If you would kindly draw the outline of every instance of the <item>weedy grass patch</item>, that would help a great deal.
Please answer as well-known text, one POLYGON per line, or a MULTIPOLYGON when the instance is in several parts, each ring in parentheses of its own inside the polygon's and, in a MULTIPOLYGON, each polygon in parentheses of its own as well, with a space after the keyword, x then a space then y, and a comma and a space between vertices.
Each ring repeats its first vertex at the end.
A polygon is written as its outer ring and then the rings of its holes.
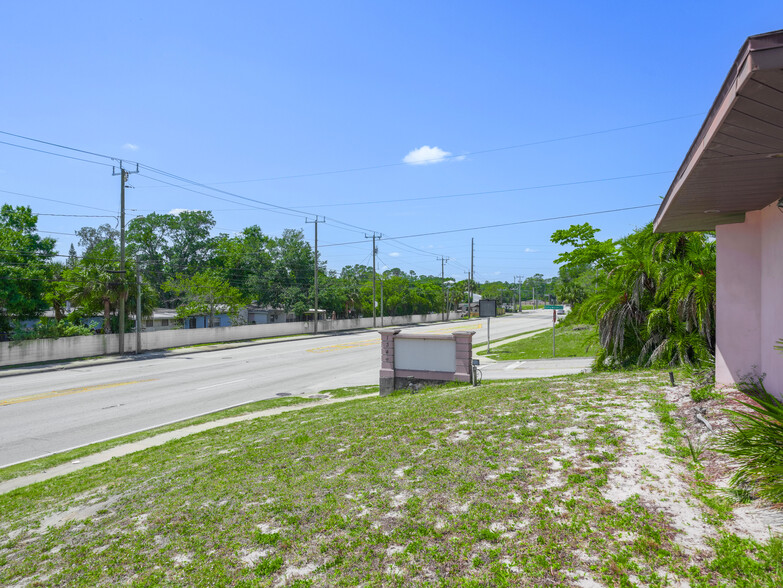
MULTIPOLYGON (((583 325, 560 325, 555 328, 555 357, 594 357, 598 351, 596 327, 583 325)), ((552 333, 551 328, 534 336, 505 343, 493 343, 491 352, 488 357, 499 360, 541 359, 552 358, 552 333)), ((486 355, 486 352, 479 351, 478 355, 486 355)))
POLYGON ((298 410, 215 429, 0 496, 0 583, 81 586, 137 585, 282 586, 534 586, 549 585, 666 586, 688 581, 693 585, 781 585, 780 539, 752 543, 721 531, 721 517, 703 518, 711 509, 693 496, 681 444, 658 419, 669 414, 656 388, 667 382, 662 372, 638 371, 627 377, 603 374, 495 383, 478 387, 452 386, 298 410))
MULTIPOLYGON (((314 402, 316 399, 299 397, 282 397, 262 400, 211 413, 163 426, 151 428, 146 430, 96 443, 90 444, 70 450, 6 467, 0 469, 0 482, 45 471, 53 467, 63 464, 116 447, 155 436, 164 433, 199 424, 284 406, 289 406, 314 402)), ((348 388, 339 390, 349 390, 348 395, 353 395, 348 388)))

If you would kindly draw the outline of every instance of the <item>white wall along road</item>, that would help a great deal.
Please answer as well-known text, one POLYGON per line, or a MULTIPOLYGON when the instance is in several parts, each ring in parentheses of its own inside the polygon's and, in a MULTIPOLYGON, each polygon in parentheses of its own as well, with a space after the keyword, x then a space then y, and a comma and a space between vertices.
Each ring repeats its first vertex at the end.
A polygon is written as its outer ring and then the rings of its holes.
MULTIPOLYGON (((380 337, 374 330, 316 338, 298 338, 261 345, 249 345, 207 352, 182 352, 164 357, 149 357, 123 363, 89 364, 78 368, 0 377, 0 467, 246 403, 274 397, 280 393, 305 395, 343 386, 377 384, 380 364, 380 337)), ((541 311, 492 319, 491 332, 492 340, 551 326, 551 314, 541 311)), ((411 332, 444 333, 460 330, 475 330, 474 342, 486 341, 486 319, 409 327, 411 332)))

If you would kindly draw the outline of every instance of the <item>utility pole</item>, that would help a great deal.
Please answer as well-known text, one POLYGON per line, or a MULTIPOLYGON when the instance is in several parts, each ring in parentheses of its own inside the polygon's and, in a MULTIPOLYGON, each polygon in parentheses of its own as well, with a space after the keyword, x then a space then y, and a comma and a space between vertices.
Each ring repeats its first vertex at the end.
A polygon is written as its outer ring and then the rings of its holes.
POLYGON ((119 161, 119 171, 118 173, 113 165, 113 176, 120 175, 121 179, 120 226, 120 268, 118 273, 121 276, 122 284, 120 292, 118 309, 119 319, 119 329, 118 352, 120 355, 124 354, 125 314, 125 295, 126 297, 125 287, 125 198, 126 181, 131 173, 138 173, 138 163, 135 171, 131 171, 124 169, 122 161, 119 161))
POLYGON ((470 275, 469 290, 470 290, 468 311, 468 315, 470 318, 471 311, 470 311, 473 300, 473 291, 474 269, 474 240, 475 239, 471 238, 471 264, 470 275))
POLYGON ((373 242, 373 310, 373 328, 377 327, 376 326, 376 260, 376 256, 378 250, 376 246, 376 239, 382 238, 382 234, 374 233, 370 236, 365 234, 365 238, 372 238, 373 242))
POLYGON ((136 265, 136 284, 137 288, 136 303, 136 355, 140 354, 141 350, 141 315, 142 311, 141 292, 141 270, 138 255, 135 256, 136 265))
POLYGON ((521 312, 521 289, 522 277, 524 277, 520 275, 520 276, 514 275, 515 282, 519 283, 518 284, 518 306, 517 310, 521 312))
POLYGON ((380 284, 380 310, 381 328, 385 327, 384 326, 384 300, 383 285, 384 281, 381 277, 380 284))
POLYGON ((317 334, 318 330, 318 222, 325 222, 325 217, 321 221, 317 215, 314 221, 310 221, 306 219, 306 223, 313 223, 315 230, 315 237, 314 241, 315 245, 314 249, 315 253, 314 260, 314 320, 313 334, 317 334))
POLYGON ((445 264, 450 258, 442 256, 438 258, 441 262, 442 268, 442 284, 441 282, 442 290, 442 321, 446 321, 445 311, 446 313, 445 292, 445 264))

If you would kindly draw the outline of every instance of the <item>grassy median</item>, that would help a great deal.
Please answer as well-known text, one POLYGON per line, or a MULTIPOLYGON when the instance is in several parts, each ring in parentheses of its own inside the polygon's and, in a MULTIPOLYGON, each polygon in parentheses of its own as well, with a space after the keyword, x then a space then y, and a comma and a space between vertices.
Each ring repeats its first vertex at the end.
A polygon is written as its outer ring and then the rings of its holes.
POLYGON ((620 376, 603 374, 496 383, 477 387, 454 386, 318 407, 232 424, 0 496, 0 584, 85 586, 114 585, 285 586, 507 586, 576 585, 639 586, 694 585, 780 586, 783 582, 783 542, 778 538, 760 542, 741 538, 725 530, 732 506, 700 485, 697 494, 687 453, 659 390, 669 379, 663 372, 641 371, 620 376))
MULTIPOLYGON (((505 343, 491 343, 491 353, 487 356, 493 359, 500 360, 547 359, 553 357, 552 328, 527 338, 505 343)), ((557 326, 555 334, 555 350, 557 358, 574 357, 591 357, 596 355, 598 348, 596 330, 595 326, 575 325, 573 326, 557 326)), ((479 351, 478 355, 487 355, 486 351, 479 351)))

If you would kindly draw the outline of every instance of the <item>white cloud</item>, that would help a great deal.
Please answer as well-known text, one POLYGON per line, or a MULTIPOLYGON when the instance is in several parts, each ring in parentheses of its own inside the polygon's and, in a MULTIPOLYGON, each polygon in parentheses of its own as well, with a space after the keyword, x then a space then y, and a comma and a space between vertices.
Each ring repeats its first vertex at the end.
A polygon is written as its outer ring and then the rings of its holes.
POLYGON ((398 252, 392 252, 388 254, 390 255, 388 256, 393 257, 399 257, 400 255, 400 253, 398 252))
POLYGON ((527 247, 524 250, 524 252, 529 253, 533 252, 537 252, 538 250, 527 247))
POLYGON ((176 208, 169 211, 168 214, 176 216, 183 212, 195 212, 198 210, 196 209, 190 209, 176 208))
POLYGON ((127 149, 132 151, 136 151, 139 149, 138 145, 137 145, 130 143, 125 143, 123 146, 124 149, 127 149))
POLYGON ((403 158, 403 162, 412 165, 421 165, 437 163, 445 160, 452 154, 437 147, 430 147, 426 145, 416 149, 412 150, 403 158))

